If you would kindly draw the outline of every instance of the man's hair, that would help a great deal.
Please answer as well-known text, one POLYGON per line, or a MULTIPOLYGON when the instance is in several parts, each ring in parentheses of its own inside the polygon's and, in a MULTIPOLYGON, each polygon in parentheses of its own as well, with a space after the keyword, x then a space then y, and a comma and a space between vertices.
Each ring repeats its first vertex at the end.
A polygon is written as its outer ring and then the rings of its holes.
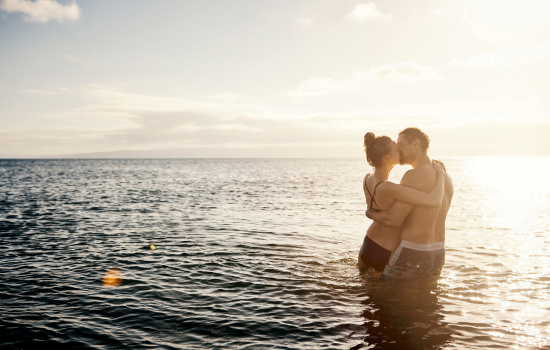
POLYGON ((419 139, 420 143, 420 148, 424 151, 426 152, 429 147, 430 140, 428 136, 418 128, 416 127, 410 127, 403 130, 399 133, 399 135, 403 135, 409 144, 414 142, 415 139, 419 139))

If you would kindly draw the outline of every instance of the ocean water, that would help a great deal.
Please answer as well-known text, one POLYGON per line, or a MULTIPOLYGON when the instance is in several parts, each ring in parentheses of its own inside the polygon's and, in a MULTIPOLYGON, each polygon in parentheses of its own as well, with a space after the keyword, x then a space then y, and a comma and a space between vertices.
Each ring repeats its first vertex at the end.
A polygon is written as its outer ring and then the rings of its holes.
MULTIPOLYGON (((455 194, 447 221, 446 262, 439 280, 390 283, 371 273, 362 273, 355 267, 358 251, 370 222, 363 214, 366 207, 361 182, 369 168, 363 159, 187 159, 115 160, 0 160, 0 349, 56 348, 131 349, 455 349, 503 348, 532 349, 550 347, 550 213, 549 157, 501 158, 442 158, 454 182, 455 194), (124 280, 116 288, 103 285, 102 278, 110 268, 118 268, 124 280)), ((390 178, 397 182, 408 167, 395 167, 390 178)))

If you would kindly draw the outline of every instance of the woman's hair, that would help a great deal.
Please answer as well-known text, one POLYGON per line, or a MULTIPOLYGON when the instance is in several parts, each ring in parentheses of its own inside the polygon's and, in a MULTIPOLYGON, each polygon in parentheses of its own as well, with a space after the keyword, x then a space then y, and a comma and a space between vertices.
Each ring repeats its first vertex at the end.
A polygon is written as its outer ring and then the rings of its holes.
POLYGON ((391 152, 391 138, 387 136, 380 136, 376 137, 374 133, 369 132, 364 135, 364 145, 368 164, 374 167, 380 166, 382 163, 383 157, 391 152))

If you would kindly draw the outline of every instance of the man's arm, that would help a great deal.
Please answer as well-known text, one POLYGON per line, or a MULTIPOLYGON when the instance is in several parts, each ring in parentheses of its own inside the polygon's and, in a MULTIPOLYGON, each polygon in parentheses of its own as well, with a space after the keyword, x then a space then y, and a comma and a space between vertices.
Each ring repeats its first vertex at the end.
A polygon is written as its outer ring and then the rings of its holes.
MULTIPOLYGON (((395 201, 390 209, 384 211, 380 211, 376 212, 369 210, 365 213, 368 218, 373 220, 385 226, 392 227, 398 227, 402 225, 405 219, 415 206, 411 204, 395 201)), ((416 180, 416 175, 413 170, 408 170, 405 174, 401 180, 400 184, 410 187, 415 188, 416 180)))

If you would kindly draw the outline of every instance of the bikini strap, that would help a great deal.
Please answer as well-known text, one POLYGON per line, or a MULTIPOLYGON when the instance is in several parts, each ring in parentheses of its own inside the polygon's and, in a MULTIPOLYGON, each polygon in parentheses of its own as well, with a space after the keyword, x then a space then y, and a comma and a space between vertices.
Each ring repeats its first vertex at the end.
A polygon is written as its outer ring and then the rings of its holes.
POLYGON ((377 188, 381 183, 385 181, 385 180, 382 181, 377 184, 376 185, 374 189, 373 194, 371 194, 367 187, 366 182, 367 177, 365 177, 363 184, 364 185, 364 189, 366 189, 366 190, 371 197, 371 202, 369 208, 373 210, 381 210, 380 207, 375 200, 374 197, 377 188), (373 206, 373 201, 374 203, 380 209, 374 209, 373 206))
POLYGON ((379 185, 384 182, 386 181, 384 180, 380 182, 375 186, 373 193, 375 194, 376 190, 376 189, 378 186, 379 185))
MULTIPOLYGON (((371 208, 372 206, 373 201, 379 209, 377 210, 381 210, 381 208, 377 203, 375 200, 374 195, 375 197, 376 190, 379 185, 383 182, 386 180, 384 180, 382 181, 377 184, 376 185, 374 189, 373 194, 371 197, 371 208)), ((370 195, 370 192, 369 193, 370 195)))

